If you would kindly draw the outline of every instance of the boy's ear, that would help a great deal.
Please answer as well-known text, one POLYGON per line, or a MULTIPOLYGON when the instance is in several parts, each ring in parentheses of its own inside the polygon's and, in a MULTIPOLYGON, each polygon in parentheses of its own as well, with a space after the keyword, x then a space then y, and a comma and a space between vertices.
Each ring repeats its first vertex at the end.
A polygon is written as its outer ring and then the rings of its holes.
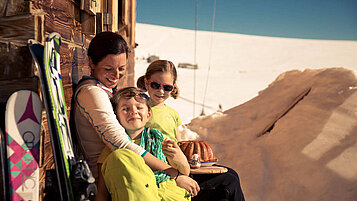
POLYGON ((148 111, 148 120, 151 116, 151 111, 148 111))

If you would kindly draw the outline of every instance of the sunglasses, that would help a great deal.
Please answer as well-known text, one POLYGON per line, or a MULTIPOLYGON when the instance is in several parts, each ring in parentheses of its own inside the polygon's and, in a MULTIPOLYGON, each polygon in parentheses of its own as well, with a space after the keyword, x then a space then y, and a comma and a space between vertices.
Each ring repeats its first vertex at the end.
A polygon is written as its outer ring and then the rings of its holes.
POLYGON ((130 98, 134 97, 134 98, 137 102, 144 103, 148 102, 150 99, 148 95, 144 93, 141 92, 137 93, 139 92, 129 91, 124 91, 120 93, 119 96, 122 97, 126 98, 130 98))
POLYGON ((168 85, 162 84, 155 82, 151 82, 150 85, 151 88, 154 89, 160 89, 162 87, 164 90, 165 91, 169 92, 173 90, 174 88, 174 86, 172 85, 168 85))

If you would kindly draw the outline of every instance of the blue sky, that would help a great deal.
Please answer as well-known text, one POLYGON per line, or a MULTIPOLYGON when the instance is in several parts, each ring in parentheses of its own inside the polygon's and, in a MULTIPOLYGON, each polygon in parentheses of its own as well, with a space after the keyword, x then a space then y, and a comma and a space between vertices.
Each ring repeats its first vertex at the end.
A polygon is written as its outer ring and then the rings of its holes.
MULTIPOLYGON (((216 0, 216 6, 215 31, 268 36, 296 38, 320 39, 335 40, 353 40, 357 41, 357 0, 216 0)), ((195 0, 137 0, 137 22, 141 23, 168 26, 195 30, 195 0)), ((214 0, 198 0, 197 13, 197 22, 198 30, 211 30, 214 0)))

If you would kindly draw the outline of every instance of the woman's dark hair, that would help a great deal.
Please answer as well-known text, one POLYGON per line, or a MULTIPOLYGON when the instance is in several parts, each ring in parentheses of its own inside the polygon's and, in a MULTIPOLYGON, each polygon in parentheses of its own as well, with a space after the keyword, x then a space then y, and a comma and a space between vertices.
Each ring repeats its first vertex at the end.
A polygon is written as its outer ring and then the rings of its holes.
POLYGON ((129 49, 127 44, 123 37, 120 35, 116 33, 112 32, 102 32, 98 34, 91 40, 88 50, 88 55, 92 61, 94 65, 96 65, 104 58, 108 55, 111 54, 117 55, 118 54, 125 53, 127 58, 128 58, 129 49))

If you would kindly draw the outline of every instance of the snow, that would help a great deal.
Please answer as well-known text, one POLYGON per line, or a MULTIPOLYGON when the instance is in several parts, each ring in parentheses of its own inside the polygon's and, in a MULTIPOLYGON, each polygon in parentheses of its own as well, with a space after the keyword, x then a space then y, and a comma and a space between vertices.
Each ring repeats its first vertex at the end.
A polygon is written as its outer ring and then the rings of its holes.
MULTIPOLYGON (((177 68, 178 72, 178 85, 181 94, 179 100, 168 99, 167 104, 179 112, 183 123, 188 123, 195 117, 200 116, 203 107, 206 115, 219 110, 219 103, 222 107, 223 111, 243 103, 258 95, 259 91, 265 88, 280 74, 286 71, 296 69, 314 69, 330 67, 341 67, 352 69, 357 73, 357 60, 355 56, 357 52, 357 41, 336 41, 282 38, 215 32, 197 31, 196 62, 198 66, 197 70, 177 68), (206 76, 209 72, 208 81, 206 76), (208 69, 210 63, 210 72, 208 69)), ((156 55, 163 59, 172 61, 177 66, 182 62, 194 63, 194 44, 195 32, 191 30, 137 23, 136 28, 136 41, 139 46, 135 49, 136 61, 135 74, 136 78, 144 74, 148 64, 145 59, 150 55, 156 55)))
MULTIPOLYGON (((197 58, 198 70, 178 68, 178 85, 181 91, 180 99, 175 100, 171 98, 166 103, 179 112, 185 127, 184 131, 191 140, 197 136, 210 144, 220 164, 230 167, 238 172, 246 199, 250 201, 304 200, 345 201, 355 201, 357 197, 357 90, 357 60, 355 56, 357 49, 357 41, 333 41, 264 37, 225 33, 213 33, 212 48, 210 50, 211 32, 198 31, 197 36, 197 58), (211 61, 208 84, 206 82, 209 60, 211 61), (206 115, 200 116, 205 95, 204 111, 206 115), (264 132, 269 125, 273 125, 269 132, 264 132), (194 79, 196 79, 196 90, 194 90, 194 79), (192 102, 196 102, 195 109, 192 102)), ((137 58, 135 72, 136 77, 143 75, 148 65, 144 59, 150 55, 157 55, 162 59, 172 60, 176 65, 182 62, 194 63, 194 31, 144 24, 137 24, 136 40, 139 45, 135 51, 137 58)))

